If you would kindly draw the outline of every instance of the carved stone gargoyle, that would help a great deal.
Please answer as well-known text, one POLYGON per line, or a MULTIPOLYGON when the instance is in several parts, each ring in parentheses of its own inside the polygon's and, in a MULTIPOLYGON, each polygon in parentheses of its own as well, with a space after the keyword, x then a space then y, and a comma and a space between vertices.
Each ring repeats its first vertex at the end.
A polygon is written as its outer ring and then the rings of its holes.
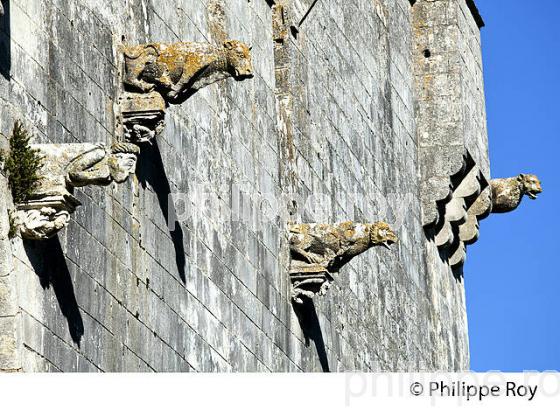
POLYGON ((492 192, 492 213, 505 213, 513 211, 517 209, 525 195, 534 200, 536 199, 539 194, 543 192, 541 184, 537 176, 530 174, 521 174, 516 177, 500 179, 492 179, 490 183, 492 192))
POLYGON ((291 256, 290 271, 290 277, 292 285, 292 300, 299 304, 303 303, 302 297, 312 298, 318 295, 325 295, 340 268, 356 256, 375 246, 384 246, 388 248, 392 244, 397 242, 398 238, 386 223, 378 222, 371 224, 349 222, 334 224, 293 224, 289 226, 289 240, 291 256))
POLYGON ((39 171, 40 178, 28 200, 23 203, 16 204, 16 210, 10 214, 12 224, 16 233, 25 239, 40 240, 51 238, 68 224, 70 216, 81 203, 73 195, 73 188, 89 185, 97 185, 106 186, 114 182, 121 183, 127 180, 129 176, 135 172, 137 157, 140 151, 138 146, 128 143, 118 143, 108 147, 103 144, 77 143, 73 144, 34 144, 30 147, 37 151, 42 158, 41 167, 39 171))
POLYGON ((446 213, 445 218, 446 222, 435 238, 435 242, 438 247, 447 247, 449 265, 453 268, 462 267, 466 258, 467 246, 473 244, 478 240, 479 232, 479 222, 493 213, 504 213, 511 212, 517 209, 525 195, 535 200, 542 191, 541 183, 535 175, 527 174, 521 174, 516 177, 492 180, 481 190, 473 195, 461 195, 465 192, 468 194, 472 191, 462 189, 464 185, 474 186, 472 175, 472 171, 478 172, 475 166, 454 192, 452 197, 445 208, 446 213), (463 216, 455 217, 458 207, 462 209, 463 216), (457 201, 468 197, 472 198, 462 204, 457 201), (445 229, 448 225, 450 229, 445 229))
POLYGON ((163 128, 164 109, 167 105, 181 103, 201 88, 221 80, 231 77, 239 81, 253 77, 253 69, 250 48, 243 43, 235 40, 227 40, 220 47, 207 43, 186 42, 170 43, 155 43, 125 46, 123 50, 125 65, 123 83, 126 91, 120 99, 122 105, 124 133, 126 140, 132 142, 142 142, 152 140, 163 128))

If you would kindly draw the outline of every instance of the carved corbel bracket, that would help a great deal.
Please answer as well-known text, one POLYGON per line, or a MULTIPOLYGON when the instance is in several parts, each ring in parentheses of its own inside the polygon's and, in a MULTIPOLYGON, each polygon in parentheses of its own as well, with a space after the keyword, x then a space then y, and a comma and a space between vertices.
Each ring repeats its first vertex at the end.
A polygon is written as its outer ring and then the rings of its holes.
POLYGON ((458 240, 456 248, 451 252, 448 260, 450 265, 453 269, 461 267, 464 263, 466 259, 467 246, 473 244, 478 240, 479 234, 480 221, 484 219, 490 214, 491 208, 491 190, 487 185, 476 199, 466 210, 466 219, 459 225, 457 230, 458 240))
POLYGON ((332 283, 336 279, 326 269, 318 264, 314 264, 308 265, 294 261, 290 266, 290 278, 292 286, 291 296, 293 301, 299 304, 303 303, 302 297, 312 299, 316 296, 325 296, 332 283))
POLYGON ((70 216, 81 203, 75 197, 53 196, 49 196, 36 200, 32 200, 16 205, 16 210, 10 213, 11 224, 16 229, 15 233, 28 240, 45 240, 51 238, 68 225, 70 220, 70 216))
POLYGON ((125 141, 138 144, 139 143, 150 142, 162 132, 165 126, 165 111, 166 105, 164 99, 159 93, 155 92, 144 94, 124 92, 119 101, 121 109, 123 132, 125 141))
POLYGON ((478 239, 479 233, 479 225, 480 221, 486 218, 490 214, 492 206, 491 190, 490 186, 486 186, 467 211, 467 219, 459 228, 459 239, 467 245, 475 243, 478 239))
POLYGON ((388 247, 399 240, 387 223, 381 222, 370 224, 365 224, 350 222, 344 222, 337 224, 293 224, 289 226, 289 239, 291 258, 289 273, 292 286, 291 298, 295 303, 302 304, 304 297, 311 299, 318 295, 324 296, 337 276, 338 271, 354 257, 375 246, 383 246, 388 247))
POLYGON ((41 166, 38 173, 39 179, 33 187, 29 196, 24 202, 15 204, 16 208, 10 215, 11 223, 15 233, 25 239, 34 240, 44 240, 54 236, 69 223, 70 216, 81 203, 73 195, 74 188, 90 185, 96 185, 107 186, 114 182, 121 183, 127 180, 129 176, 135 172, 136 162, 140 150, 135 144, 117 143, 109 147, 103 144, 75 143, 77 144, 35 144, 30 146, 41 158, 41 166))

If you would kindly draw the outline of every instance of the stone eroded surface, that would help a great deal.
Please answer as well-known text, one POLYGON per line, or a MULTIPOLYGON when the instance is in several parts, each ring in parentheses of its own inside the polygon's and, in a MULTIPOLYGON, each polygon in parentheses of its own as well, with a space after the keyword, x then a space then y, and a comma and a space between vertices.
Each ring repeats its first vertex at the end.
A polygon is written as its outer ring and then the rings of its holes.
POLYGON ((172 43, 153 43, 124 47, 125 67, 124 84, 133 91, 144 92, 159 91, 168 103, 176 103, 202 88, 221 80, 231 77, 239 81, 253 77, 253 71, 250 48, 242 42, 235 40, 226 40, 221 48, 207 43, 184 42, 172 43))

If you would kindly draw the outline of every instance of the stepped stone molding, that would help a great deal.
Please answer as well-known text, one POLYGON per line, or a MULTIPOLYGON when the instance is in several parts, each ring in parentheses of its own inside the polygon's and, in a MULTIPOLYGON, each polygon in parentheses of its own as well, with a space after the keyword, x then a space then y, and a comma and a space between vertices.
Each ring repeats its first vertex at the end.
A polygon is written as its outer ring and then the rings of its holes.
POLYGON ((460 175, 464 173, 465 168, 464 156, 465 158, 465 150, 463 146, 459 147, 436 147, 432 149, 424 149, 420 151, 423 158, 421 170, 422 176, 421 192, 422 212, 422 221, 424 226, 439 225, 442 221, 439 220, 441 214, 438 208, 438 203, 449 201, 453 192, 453 186, 452 177, 455 175, 460 175))
POLYGON ((457 268, 465 262, 467 245, 474 243, 478 239, 479 231, 479 222, 490 214, 491 204, 489 184, 482 171, 474 161, 470 154, 467 150, 460 167, 460 172, 449 177, 449 187, 450 193, 446 199, 436 203, 437 214, 433 222, 425 226, 426 231, 430 232, 441 254, 448 262, 452 268, 457 268))
POLYGON ((459 239, 467 245, 475 243, 478 239, 479 233, 479 222, 490 215, 492 204, 491 190, 488 185, 480 194, 473 203, 467 210, 467 216, 465 221, 459 228, 459 239))
POLYGON ((125 140, 136 143, 150 141, 163 131, 165 108, 170 104, 180 104, 196 92, 206 86, 231 77, 238 81, 253 78, 253 68, 250 47, 237 40, 227 40, 220 47, 207 43, 186 42, 168 43, 155 43, 123 46, 124 64, 123 84, 125 91, 120 100, 125 140))
POLYGON ((381 222, 366 224, 350 222, 343 222, 336 224, 293 224, 289 226, 289 239, 291 258, 289 275, 292 285, 292 300, 299 304, 303 303, 303 297, 313 299, 316 295, 324 296, 335 279, 338 271, 354 257, 375 246, 383 246, 388 247, 398 241, 396 234, 392 231, 388 224, 381 222))
POLYGON ((137 156, 140 152, 139 146, 128 143, 117 143, 109 147, 104 144, 77 143, 73 144, 34 144, 30 147, 37 150, 42 157, 42 165, 39 171, 41 177, 28 200, 23 203, 16 204, 16 209, 11 215, 11 222, 17 234, 25 239, 34 240, 44 240, 54 236, 69 223, 70 216, 81 203, 73 194, 74 188, 90 185, 108 186, 112 183, 123 183, 135 172, 137 156))

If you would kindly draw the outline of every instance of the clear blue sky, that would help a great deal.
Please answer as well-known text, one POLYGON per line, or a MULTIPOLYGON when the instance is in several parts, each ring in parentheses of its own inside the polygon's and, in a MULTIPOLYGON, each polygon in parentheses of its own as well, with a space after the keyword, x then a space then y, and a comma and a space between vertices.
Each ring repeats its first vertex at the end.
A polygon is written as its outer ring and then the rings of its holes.
POLYGON ((560 265, 557 259, 560 255, 560 0, 523 1, 519 0, 476 0, 486 25, 482 32, 490 153, 492 177, 508 177, 522 173, 537 173, 543 184, 544 193, 535 201, 525 198, 520 208, 513 213, 492 215, 481 223, 480 241, 470 247, 465 271, 472 371, 487 371, 560 370, 560 265))

